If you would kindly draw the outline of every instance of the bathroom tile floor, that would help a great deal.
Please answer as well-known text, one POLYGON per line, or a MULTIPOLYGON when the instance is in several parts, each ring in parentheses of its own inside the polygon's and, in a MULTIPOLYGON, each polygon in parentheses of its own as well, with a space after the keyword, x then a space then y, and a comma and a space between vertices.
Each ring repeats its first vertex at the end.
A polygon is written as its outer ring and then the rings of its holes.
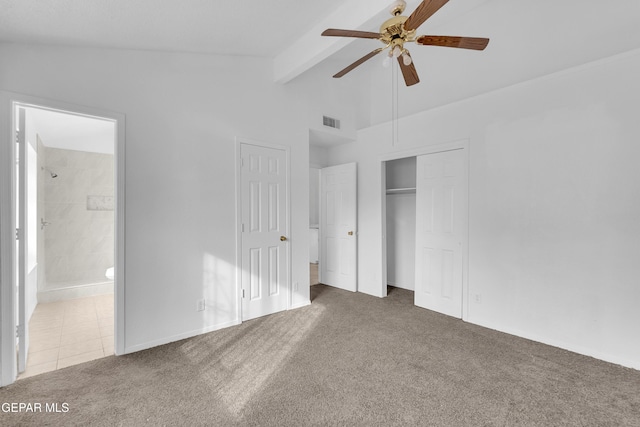
POLYGON ((114 354, 114 294, 81 298, 72 300, 38 304, 29 323, 30 340, 26 371, 17 377, 21 379, 114 354))

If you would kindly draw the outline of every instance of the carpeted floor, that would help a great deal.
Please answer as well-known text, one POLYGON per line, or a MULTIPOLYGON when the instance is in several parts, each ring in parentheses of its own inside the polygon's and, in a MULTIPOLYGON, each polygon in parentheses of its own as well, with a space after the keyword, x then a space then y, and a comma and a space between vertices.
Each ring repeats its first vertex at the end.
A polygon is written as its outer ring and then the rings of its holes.
POLYGON ((113 356, 19 381, 0 390, 0 402, 43 403, 57 403, 61 413, 0 413, 0 425, 121 425, 302 426, 306 425, 387 426, 398 425, 467 426, 640 426, 640 372, 465 323, 412 305, 412 293, 394 288, 386 300, 318 285, 312 287, 312 306, 249 321, 234 327, 125 356, 113 356))

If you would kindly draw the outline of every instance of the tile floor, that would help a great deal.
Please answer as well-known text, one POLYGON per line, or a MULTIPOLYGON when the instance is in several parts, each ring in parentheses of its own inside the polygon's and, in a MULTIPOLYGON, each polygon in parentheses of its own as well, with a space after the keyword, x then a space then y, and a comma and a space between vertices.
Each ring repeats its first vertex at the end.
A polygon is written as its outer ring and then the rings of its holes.
POLYGON ((30 343, 26 371, 19 375, 20 379, 81 363, 114 354, 114 298, 113 294, 104 295, 50 303, 38 304, 29 323, 30 343))

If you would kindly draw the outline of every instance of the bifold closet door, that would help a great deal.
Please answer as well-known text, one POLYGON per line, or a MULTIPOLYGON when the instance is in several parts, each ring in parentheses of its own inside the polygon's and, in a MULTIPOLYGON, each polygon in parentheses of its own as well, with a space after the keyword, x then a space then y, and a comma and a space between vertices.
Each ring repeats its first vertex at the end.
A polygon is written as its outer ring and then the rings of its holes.
POLYGON ((417 156, 416 208, 416 260, 415 305, 458 318, 462 318, 463 260, 463 242, 467 227, 467 175, 464 150, 461 149, 417 156))

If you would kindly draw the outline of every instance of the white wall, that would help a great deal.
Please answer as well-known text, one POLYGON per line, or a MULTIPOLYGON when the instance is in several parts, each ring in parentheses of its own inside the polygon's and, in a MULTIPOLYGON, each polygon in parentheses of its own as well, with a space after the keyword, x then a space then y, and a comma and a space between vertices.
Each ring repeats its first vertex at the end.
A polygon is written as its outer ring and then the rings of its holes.
POLYGON ((316 94, 324 90, 323 85, 309 85, 305 79, 314 78, 310 73, 285 86, 272 83, 272 63, 269 59, 100 49, 88 49, 0 44, 0 89, 120 113, 126 115, 126 188, 125 285, 126 351, 132 351, 230 324, 237 320, 235 258, 235 140, 237 136, 291 147, 291 225, 292 283, 297 286, 292 302, 295 307, 309 302, 308 226, 309 106, 316 94), (196 312, 196 300, 204 297, 211 302, 205 312, 196 312))
POLYGON ((416 193, 406 194, 387 194, 386 199, 386 218, 387 266, 387 284, 404 289, 414 290, 415 286, 415 242, 416 220, 416 193))
POLYGON ((321 168, 327 166, 328 149, 325 147, 314 145, 309 145, 309 161, 310 165, 309 172, 309 225, 317 227, 319 224, 319 214, 320 210, 319 203, 319 191, 320 181, 319 172, 321 168))
POLYGON ((309 225, 316 227, 319 225, 319 183, 320 185, 319 178, 320 169, 315 167, 310 167, 309 170, 309 225))
POLYGON ((316 65, 312 71, 308 71, 296 79, 293 83, 303 82, 311 77, 316 76, 312 84, 314 93, 308 108, 308 122, 310 131, 328 135, 343 140, 353 140, 356 136, 356 129, 368 125, 369 111, 360 107, 367 104, 370 96, 368 75, 361 75, 357 81, 345 78, 337 79, 331 78, 335 73, 345 67, 342 61, 330 59, 316 65), (340 120, 340 129, 334 129, 323 125, 323 119, 324 115, 340 120))
POLYGON ((311 165, 315 167, 320 168, 328 166, 328 147, 321 146, 315 145, 310 145, 309 150, 309 160, 311 165))
POLYGON ((640 368, 640 341, 637 337, 640 265, 640 168, 636 167, 640 154, 640 122, 637 117, 640 88, 636 81, 640 71, 640 52, 636 51, 432 110, 428 110, 401 120, 399 142, 394 148, 389 142, 389 123, 359 131, 357 143, 334 148, 330 153, 332 163, 358 161, 359 245, 358 259, 359 291, 381 296, 381 157, 427 145, 466 139, 470 142, 469 282, 470 298, 466 320, 628 366, 640 368))

